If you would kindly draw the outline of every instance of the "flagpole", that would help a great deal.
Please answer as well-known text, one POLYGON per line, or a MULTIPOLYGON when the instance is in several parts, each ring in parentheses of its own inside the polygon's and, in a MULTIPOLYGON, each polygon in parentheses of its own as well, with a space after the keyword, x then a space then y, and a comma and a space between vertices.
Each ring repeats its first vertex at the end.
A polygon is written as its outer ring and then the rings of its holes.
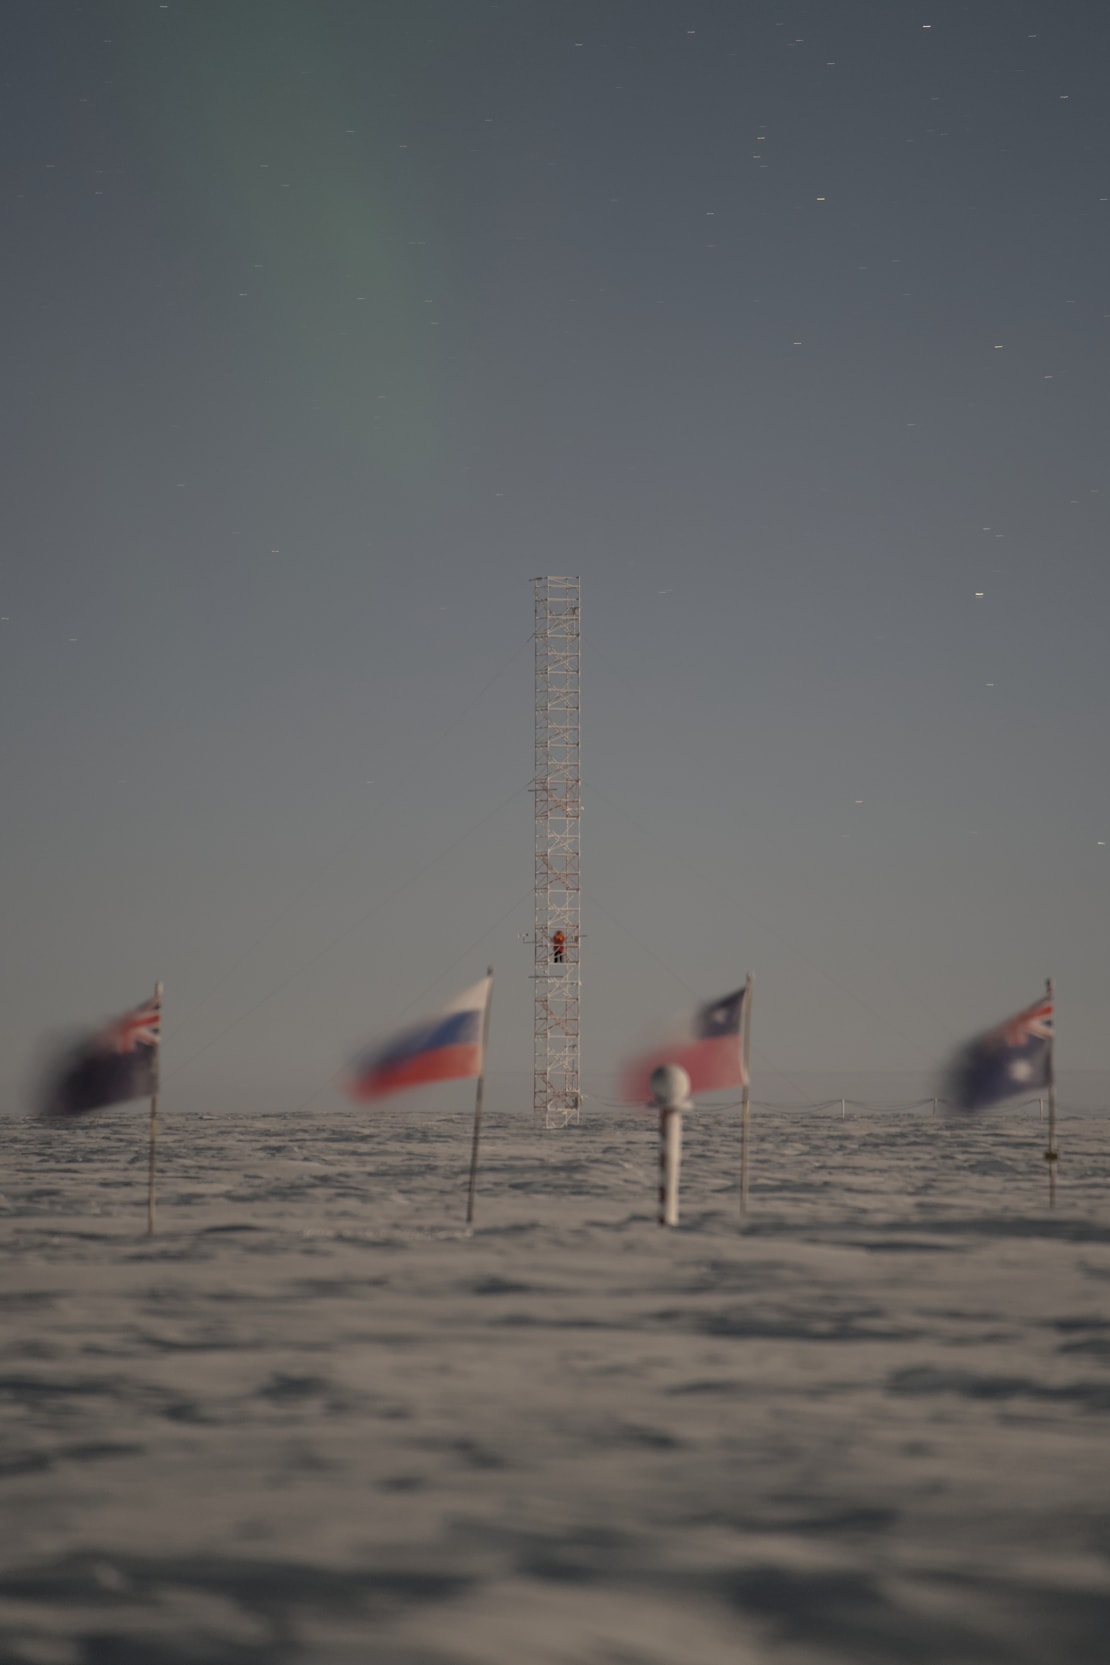
POLYGON ((478 1167, 481 1121, 484 1095, 485 1070, 492 992, 493 967, 489 966, 486 973, 490 981, 483 1015, 481 1072, 477 1080, 470 1170, 469 1177, 466 1222, 468 1229, 473 1223, 478 1167))
POLYGON ((1045 1152, 1045 1160, 1049 1167, 1049 1195, 1050 1207, 1054 1207, 1056 1199, 1056 1180, 1058 1156, 1056 1134, 1056 1112, 1054 1046, 1055 1021, 1053 981, 1049 977, 1046 981, 1046 996, 1053 1005, 1051 1020, 1051 1032, 1048 1044, 1048 1147, 1045 1152))
POLYGON ((149 1129, 147 1233, 153 1236, 155 1225, 156 1147, 157 1142, 161 1047, 161 1025, 160 1020, 163 985, 160 981, 155 984, 155 1000, 157 1004, 159 1015, 155 1088, 151 1098, 149 1129))
POLYGON ((746 981, 742 1020, 742 1063, 744 1079, 742 1087, 741 1126, 741 1157, 740 1210, 741 1218, 746 1217, 748 1202, 750 1124, 750 1027, 753 978, 750 972, 746 981))

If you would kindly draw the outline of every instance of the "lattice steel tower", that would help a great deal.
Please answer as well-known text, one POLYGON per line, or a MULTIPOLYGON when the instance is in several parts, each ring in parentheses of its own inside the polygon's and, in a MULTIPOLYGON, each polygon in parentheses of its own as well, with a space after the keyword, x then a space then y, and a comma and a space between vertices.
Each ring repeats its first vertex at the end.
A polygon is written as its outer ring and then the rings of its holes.
POLYGON ((534 1110, 542 1113, 547 1127, 565 1126, 580 1121, 579 1049, 580 1045, 580 580, 576 577, 542 577, 535 579, 535 735, 534 1088, 534 1110))

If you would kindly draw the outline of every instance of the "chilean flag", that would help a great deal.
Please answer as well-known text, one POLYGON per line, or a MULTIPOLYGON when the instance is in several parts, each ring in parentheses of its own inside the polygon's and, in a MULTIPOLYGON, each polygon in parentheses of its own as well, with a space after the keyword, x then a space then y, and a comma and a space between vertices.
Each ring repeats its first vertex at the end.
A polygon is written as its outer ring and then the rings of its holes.
POLYGON ((746 986, 731 994, 697 1008, 670 1042, 656 1044, 650 1051, 628 1062, 622 1073, 622 1096, 627 1102, 646 1104, 651 1101, 650 1077, 655 1068, 664 1064, 680 1065, 689 1075, 692 1093, 705 1093, 745 1085, 747 1081, 742 1045, 743 1006, 748 992, 746 986))
POLYGON ((477 1078, 484 1073, 484 1030, 493 977, 489 976, 464 991, 439 1013, 405 1029, 354 1061, 348 1072, 344 1087, 349 1097, 357 1101, 371 1101, 411 1087, 447 1080, 477 1078))

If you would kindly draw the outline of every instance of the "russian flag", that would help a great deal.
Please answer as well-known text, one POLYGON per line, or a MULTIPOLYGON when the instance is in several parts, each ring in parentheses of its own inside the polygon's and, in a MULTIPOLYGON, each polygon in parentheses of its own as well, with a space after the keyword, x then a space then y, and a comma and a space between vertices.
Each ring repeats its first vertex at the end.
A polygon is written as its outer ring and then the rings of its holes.
POLYGON ((448 1080, 481 1077, 484 1066, 484 1031, 492 981, 489 976, 462 992, 440 1012, 396 1034, 355 1060, 348 1070, 344 1089, 355 1101, 371 1101, 408 1088, 448 1080))

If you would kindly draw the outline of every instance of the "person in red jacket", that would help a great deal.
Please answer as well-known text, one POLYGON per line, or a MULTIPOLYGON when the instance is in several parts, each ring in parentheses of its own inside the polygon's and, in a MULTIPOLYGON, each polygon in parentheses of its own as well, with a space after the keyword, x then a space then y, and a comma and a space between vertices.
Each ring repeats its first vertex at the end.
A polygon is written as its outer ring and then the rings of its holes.
POLYGON ((555 964, 564 963, 566 941, 564 933, 560 930, 556 930, 552 937, 553 960, 555 964))

